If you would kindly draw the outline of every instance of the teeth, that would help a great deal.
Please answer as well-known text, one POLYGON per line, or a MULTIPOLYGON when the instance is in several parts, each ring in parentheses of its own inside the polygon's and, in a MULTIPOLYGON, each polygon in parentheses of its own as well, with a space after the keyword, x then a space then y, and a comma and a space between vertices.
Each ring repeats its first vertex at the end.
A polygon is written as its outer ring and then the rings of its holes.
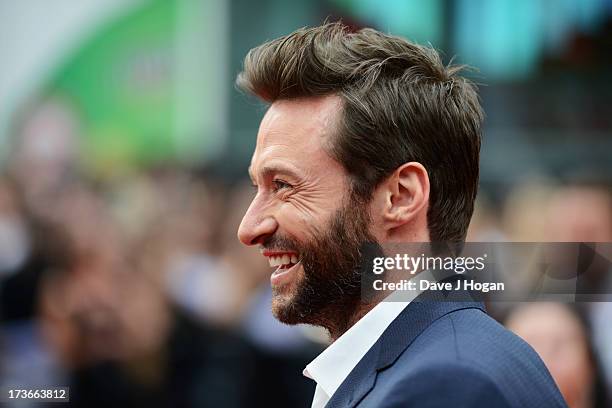
POLYGON ((297 255, 293 255, 285 254, 281 256, 272 256, 268 257, 269 265, 272 267, 277 267, 283 265, 296 264, 298 263, 298 259, 297 255))

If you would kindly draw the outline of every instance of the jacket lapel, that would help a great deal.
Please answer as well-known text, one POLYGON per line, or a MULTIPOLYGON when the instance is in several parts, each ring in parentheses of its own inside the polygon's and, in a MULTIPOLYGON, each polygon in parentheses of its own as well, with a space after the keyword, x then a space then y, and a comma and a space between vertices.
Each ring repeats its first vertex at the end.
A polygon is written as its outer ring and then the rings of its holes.
POLYGON ((391 324, 352 371, 334 394, 325 408, 343 408, 356 406, 370 391, 374 387, 378 372, 392 365, 397 360, 404 350, 410 346, 414 339, 435 321, 441 317, 456 310, 474 308, 484 310, 483 302, 473 301, 468 292, 463 292, 451 294, 439 291, 425 292, 411 302, 391 324))

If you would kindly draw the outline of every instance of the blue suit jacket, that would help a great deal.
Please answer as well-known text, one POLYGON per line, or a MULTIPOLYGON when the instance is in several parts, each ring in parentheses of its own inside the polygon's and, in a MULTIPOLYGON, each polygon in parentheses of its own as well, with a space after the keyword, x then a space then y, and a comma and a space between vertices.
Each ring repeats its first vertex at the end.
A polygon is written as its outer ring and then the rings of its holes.
POLYGON ((429 296, 425 294, 418 297, 398 316, 352 371, 329 401, 325 408, 364 407, 409 407, 430 408, 469 407, 496 408, 567 407, 556 385, 540 358, 529 345, 488 316, 481 302, 440 300, 438 295, 429 296))

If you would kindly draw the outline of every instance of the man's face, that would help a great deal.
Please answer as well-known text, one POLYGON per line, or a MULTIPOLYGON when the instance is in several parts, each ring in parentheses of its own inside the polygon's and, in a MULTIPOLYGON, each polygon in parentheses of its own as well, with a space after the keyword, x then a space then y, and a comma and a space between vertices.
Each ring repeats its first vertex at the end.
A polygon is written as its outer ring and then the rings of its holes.
POLYGON ((349 191, 349 178, 343 166, 328 154, 323 146, 329 146, 340 107, 338 97, 328 97, 278 101, 271 105, 260 125, 256 147, 249 171, 258 192, 244 217, 238 232, 239 239, 246 245, 259 245, 261 251, 274 269, 271 276, 273 292, 273 313, 282 321, 289 324, 304 323, 322 324, 330 312, 358 301, 360 290, 360 277, 358 272, 361 244, 374 241, 368 231, 368 213, 366 205, 353 200, 349 191))

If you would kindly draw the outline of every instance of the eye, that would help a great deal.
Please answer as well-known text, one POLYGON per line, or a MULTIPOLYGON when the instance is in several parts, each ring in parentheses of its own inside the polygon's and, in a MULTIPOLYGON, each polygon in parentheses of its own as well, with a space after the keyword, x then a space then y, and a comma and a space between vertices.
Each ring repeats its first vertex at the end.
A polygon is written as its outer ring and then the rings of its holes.
POLYGON ((278 179, 274 180, 273 181, 273 189, 275 192, 289 188, 290 188, 294 187, 290 184, 282 180, 278 179))

